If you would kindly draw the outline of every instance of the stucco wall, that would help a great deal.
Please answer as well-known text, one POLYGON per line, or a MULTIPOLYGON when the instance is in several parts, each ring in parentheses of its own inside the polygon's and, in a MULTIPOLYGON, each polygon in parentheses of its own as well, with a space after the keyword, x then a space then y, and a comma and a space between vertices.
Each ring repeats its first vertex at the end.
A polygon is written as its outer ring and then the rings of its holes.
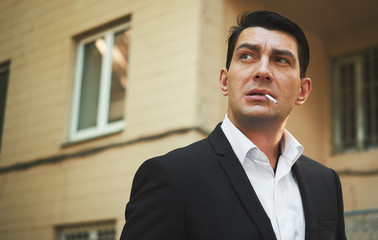
POLYGON ((76 44, 72 38, 76 35, 104 24, 117 18, 131 14, 131 37, 129 74, 125 115, 127 127, 121 134, 89 143, 91 147, 177 128, 193 126, 196 119, 194 99, 196 94, 198 67, 198 53, 201 6, 200 1, 106 1, 73 1, 55 2, 38 0, 22 2, 2 1, 0 36, 0 62, 11 60, 11 67, 0 166, 23 162, 42 157, 85 149, 89 144, 80 144, 66 148, 61 148, 62 144, 67 142, 74 74, 75 50, 76 44))
POLYGON ((199 48, 203 5, 202 1, 152 1, 148 0, 132 1, 52 1, 37 0, 33 1, 2 1, 0 13, 0 62, 10 61, 11 65, 2 150, 0 157, 0 239, 54 239, 54 227, 64 224, 76 224, 115 219, 117 239, 124 223, 123 212, 129 197, 132 180, 136 170, 144 160, 190 143, 205 136, 196 130, 198 104, 199 48), (126 128, 120 133, 80 143, 68 144, 68 134, 74 76, 76 44, 72 37, 127 15, 131 15, 131 30, 130 61, 125 112, 126 128), (25 164, 31 163, 27 169, 25 164))

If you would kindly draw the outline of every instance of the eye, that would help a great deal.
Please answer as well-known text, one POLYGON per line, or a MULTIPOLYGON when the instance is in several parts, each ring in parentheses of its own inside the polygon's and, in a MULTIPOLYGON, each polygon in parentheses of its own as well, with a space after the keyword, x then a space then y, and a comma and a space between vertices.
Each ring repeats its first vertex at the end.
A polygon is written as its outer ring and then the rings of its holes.
POLYGON ((253 57, 249 54, 242 54, 241 57, 241 59, 248 60, 253 59, 253 57))
POLYGON ((289 64, 290 64, 290 61, 284 58, 277 58, 276 61, 280 63, 289 64))

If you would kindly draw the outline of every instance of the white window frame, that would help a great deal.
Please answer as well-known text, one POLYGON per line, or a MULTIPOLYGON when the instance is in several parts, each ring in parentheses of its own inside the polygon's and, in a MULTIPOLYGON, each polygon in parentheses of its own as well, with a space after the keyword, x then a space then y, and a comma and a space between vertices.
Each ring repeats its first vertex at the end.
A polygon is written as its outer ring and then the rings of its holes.
POLYGON ((124 119, 112 123, 108 123, 109 101, 111 84, 112 64, 112 51, 106 51, 102 58, 100 83, 99 92, 99 101, 97 115, 97 126, 90 128, 81 130, 77 130, 79 117, 79 111, 82 80, 84 51, 84 45, 101 37, 104 38, 107 49, 113 49, 114 43, 114 37, 117 32, 122 30, 126 30, 130 28, 130 23, 126 23, 107 30, 83 39, 79 43, 77 47, 77 52, 75 72, 72 106, 69 140, 71 142, 81 141, 106 135, 122 131, 127 126, 124 119))
POLYGON ((116 237, 115 221, 105 221, 103 222, 91 223, 87 223, 62 226, 57 226, 55 229, 56 234, 56 238, 54 239, 61 240, 67 240, 67 236, 68 236, 74 233, 82 233, 84 232, 88 234, 88 236, 89 240, 99 240, 100 234, 98 233, 102 230, 111 230, 114 235, 114 240, 116 237))

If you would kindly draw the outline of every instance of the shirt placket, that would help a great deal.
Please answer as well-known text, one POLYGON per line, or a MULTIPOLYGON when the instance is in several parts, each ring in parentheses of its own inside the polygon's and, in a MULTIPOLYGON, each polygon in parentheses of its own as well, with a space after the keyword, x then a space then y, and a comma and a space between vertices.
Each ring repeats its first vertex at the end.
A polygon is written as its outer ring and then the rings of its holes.
POLYGON ((277 240, 281 240, 281 236, 280 232, 279 223, 277 217, 277 204, 279 200, 277 197, 277 181, 273 170, 266 155, 257 149, 252 149, 247 156, 253 163, 254 166, 251 166, 254 172, 252 177, 258 178, 260 182, 259 186, 254 186, 256 192, 267 214, 270 219, 274 229, 277 240), (263 198, 266 201, 261 201, 263 198))

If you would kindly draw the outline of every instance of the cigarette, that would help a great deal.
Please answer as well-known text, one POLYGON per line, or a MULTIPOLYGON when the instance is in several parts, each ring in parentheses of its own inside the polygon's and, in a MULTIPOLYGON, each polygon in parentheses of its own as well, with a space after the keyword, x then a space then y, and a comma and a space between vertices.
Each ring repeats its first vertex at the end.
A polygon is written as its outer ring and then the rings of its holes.
POLYGON ((268 94, 263 95, 274 103, 277 104, 278 104, 278 101, 274 98, 268 94))

